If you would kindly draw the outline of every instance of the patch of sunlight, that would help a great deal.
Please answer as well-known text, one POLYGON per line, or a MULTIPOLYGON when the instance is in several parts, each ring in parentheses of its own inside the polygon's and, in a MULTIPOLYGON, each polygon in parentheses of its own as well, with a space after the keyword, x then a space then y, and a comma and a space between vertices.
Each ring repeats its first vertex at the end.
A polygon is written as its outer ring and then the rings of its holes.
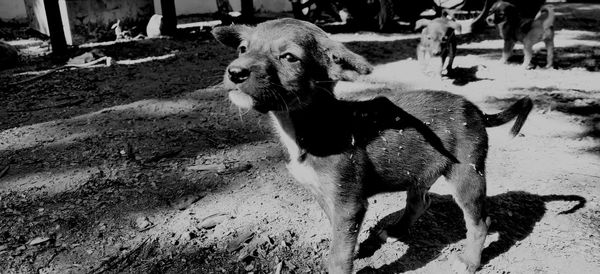
POLYGON ((171 53, 169 54, 158 56, 153 56, 142 58, 136 59, 120 60, 116 61, 117 64, 124 65, 130 65, 137 64, 154 61, 163 60, 175 57, 175 53, 171 53))
POLYGON ((84 131, 76 132, 76 126, 64 121, 52 121, 42 123, 8 129, 0 132, 0 150, 16 150, 33 147, 41 144, 48 145, 67 145, 81 139, 97 134, 98 132, 92 128, 88 128, 84 131))
MULTIPOLYGON (((192 112, 196 108, 201 105, 196 99, 183 99, 169 100, 147 99, 124 105, 115 106, 98 111, 73 117, 68 119, 57 120, 30 125, 0 131, 0 150, 17 150, 36 146, 37 145, 66 145, 88 137, 96 135, 109 130, 119 130, 129 121, 141 118, 159 118, 171 115, 183 114, 192 112)), ((130 126, 127 129, 135 128, 137 125, 130 126)))
POLYGON ((211 21, 196 22, 190 23, 178 24, 177 27, 179 29, 193 28, 197 28, 214 27, 220 25, 221 25, 222 21, 220 20, 213 20, 211 21))
POLYGON ((129 43, 133 42, 142 41, 142 39, 122 39, 118 40, 101 42, 95 42, 85 43, 77 46, 80 48, 93 48, 98 47, 107 46, 124 43, 129 43))
POLYGON ((380 83, 376 83, 360 82, 361 81, 356 82, 340 81, 340 83, 339 81, 334 89, 334 93, 339 96, 339 95, 349 93, 359 92, 367 90, 380 89, 385 87, 385 84, 380 83))
MULTIPOLYGON (((570 30, 560 30, 555 32, 555 37, 554 39, 555 47, 560 48, 565 48, 582 46, 593 47, 600 47, 600 41, 585 39, 580 39, 583 37, 599 37, 600 33, 588 31, 570 30)), ((503 47, 503 39, 497 39, 495 40, 487 40, 479 42, 462 44, 458 45, 458 49, 496 49, 501 50, 503 47)), ((544 48, 544 44, 541 42, 534 45, 534 50, 538 50, 544 48)), ((522 49, 522 44, 518 43, 515 47, 515 49, 522 49)))
POLYGON ((134 102, 129 104, 111 107, 99 111, 84 115, 81 117, 88 119, 94 116, 105 114, 103 113, 114 112, 129 113, 133 115, 141 115, 155 117, 164 117, 169 115, 186 113, 192 111, 199 106, 199 102, 195 100, 189 99, 165 100, 150 99, 134 102))
POLYGON ((98 168, 86 167, 85 167, 57 171, 53 170, 32 173, 20 174, 3 178, 0 184, 0 192, 8 191, 25 192, 32 195, 41 195, 43 194, 52 195, 68 191, 73 190, 89 180, 92 175, 97 172, 98 168))
POLYGON ((362 32, 358 33, 350 33, 332 34, 330 37, 334 40, 344 43, 349 42, 385 42, 403 40, 418 39, 420 36, 420 34, 383 34, 367 32, 362 32))
MULTIPOLYGON (((38 71, 31 71, 23 72, 15 74, 15 76, 38 75, 42 75, 55 72, 59 70, 78 69, 91 69, 101 67, 106 67, 110 65, 108 64, 104 65, 102 61, 100 65, 95 64, 90 66, 86 65, 91 63, 80 65, 66 65, 56 68, 38 71)), ((164 60, 175 57, 176 55, 175 53, 172 53, 159 56, 152 56, 136 59, 130 59, 113 61, 114 64, 123 65, 132 65, 154 61, 164 60)), ((112 61, 106 61, 109 63, 112 61)))

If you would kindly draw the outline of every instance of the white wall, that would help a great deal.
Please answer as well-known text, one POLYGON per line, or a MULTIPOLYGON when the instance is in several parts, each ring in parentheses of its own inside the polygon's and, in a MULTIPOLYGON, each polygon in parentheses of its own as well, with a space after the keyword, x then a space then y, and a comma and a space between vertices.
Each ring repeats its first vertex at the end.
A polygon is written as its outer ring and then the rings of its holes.
MULTIPOLYGON (((217 11, 216 0, 175 0, 176 11, 177 15, 192 14, 199 14, 212 13, 217 11)), ((253 0, 255 10, 262 12, 272 12, 291 11, 291 2, 288 0, 253 0)), ((229 1, 235 11, 241 11, 241 0, 229 0, 229 1)), ((160 0, 154 0, 155 10, 160 10, 160 0)), ((6 0, 0 0, 1 2, 6 0)))
POLYGON ((5 21, 9 21, 13 20, 24 21, 27 16, 24 1, 22 0, 0 0, 0 20, 5 21))

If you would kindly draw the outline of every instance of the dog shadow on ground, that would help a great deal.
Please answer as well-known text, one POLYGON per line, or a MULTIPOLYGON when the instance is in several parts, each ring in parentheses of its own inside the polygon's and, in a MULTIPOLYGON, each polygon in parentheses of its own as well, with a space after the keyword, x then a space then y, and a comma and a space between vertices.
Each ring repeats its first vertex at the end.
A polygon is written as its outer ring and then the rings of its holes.
POLYGON ((452 84, 459 86, 463 86, 469 83, 484 80, 492 80, 488 78, 478 78, 477 73, 481 67, 478 65, 474 66, 468 67, 454 67, 451 72, 445 76, 453 80, 452 84))
MULTIPOLYGON (((450 195, 442 195, 430 194, 432 203, 430 207, 409 231, 409 235, 394 235, 392 231, 387 231, 389 235, 396 238, 409 246, 405 254, 394 262, 376 269, 369 267, 361 269, 357 273, 395 273, 419 269, 441 255, 443 249, 448 245, 459 241, 465 238, 466 231, 461 211, 450 195)), ((486 201, 492 223, 488 234, 498 233, 498 239, 487 246, 482 252, 482 266, 492 259, 507 251, 518 241, 525 239, 533 230, 537 222, 541 220, 546 212, 546 203, 555 201, 576 202, 578 203, 570 209, 558 214, 570 214, 585 206, 586 201, 583 197, 575 195, 552 195, 542 196, 520 191, 513 191, 490 197, 486 201)), ((358 259, 372 256, 383 244, 376 232, 396 222, 402 216, 404 209, 385 216, 371 231, 371 235, 359 245, 358 259)))

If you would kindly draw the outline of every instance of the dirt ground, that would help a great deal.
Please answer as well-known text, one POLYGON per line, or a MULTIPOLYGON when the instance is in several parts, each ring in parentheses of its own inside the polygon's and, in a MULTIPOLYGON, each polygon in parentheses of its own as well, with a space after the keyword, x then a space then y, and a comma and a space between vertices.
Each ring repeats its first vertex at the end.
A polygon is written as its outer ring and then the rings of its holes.
MULTIPOLYGON (((24 57, 18 68, 0 72, 0 273, 322 273, 329 243, 328 221, 310 194, 294 182, 285 169, 286 156, 265 116, 232 107, 220 85, 223 70, 236 54, 216 42, 205 32, 195 32, 179 38, 144 40, 93 46, 119 62, 111 66, 57 71, 45 77, 17 84, 64 61, 37 55, 41 42, 21 47, 24 57)), ((354 83, 341 82, 335 90, 340 98, 359 96, 365 90, 394 89, 399 92, 423 89, 447 90, 467 97, 488 113, 496 113, 522 96, 530 96, 536 104, 519 137, 508 138, 510 125, 489 129, 490 143, 487 172, 489 209, 493 223, 484 252, 481 273, 600 273, 600 4, 562 4, 557 7, 556 40, 556 69, 523 70, 519 65, 523 56, 519 48, 509 65, 498 64, 502 43, 493 29, 477 36, 461 35, 455 75, 440 80, 422 75, 414 58, 417 41, 415 34, 338 33, 331 35, 373 63, 376 71, 354 83)), ((454 255, 460 252, 465 234, 462 214, 450 195, 443 178, 432 189, 432 206, 403 239, 377 244, 370 232, 399 218, 405 202, 404 192, 373 196, 359 239, 361 243, 355 264, 357 273, 448 273, 454 255)), ((546 53, 544 49, 536 54, 535 62, 543 67, 546 53)), ((72 50, 73 57, 92 48, 72 50)))

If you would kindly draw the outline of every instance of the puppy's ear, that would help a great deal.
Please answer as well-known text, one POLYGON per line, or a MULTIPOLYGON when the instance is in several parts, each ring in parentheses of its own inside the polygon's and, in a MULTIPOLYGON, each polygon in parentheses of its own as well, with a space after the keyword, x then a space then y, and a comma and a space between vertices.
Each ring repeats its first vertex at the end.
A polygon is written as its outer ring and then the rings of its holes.
POLYGON ((449 27, 453 29, 454 29, 455 33, 459 33, 460 34, 462 30, 462 28, 460 24, 455 21, 449 21, 448 24, 449 27))
POLYGON ((365 75, 371 73, 373 69, 372 65, 363 57, 351 51, 339 42, 327 39, 327 51, 331 61, 329 72, 331 78, 335 80, 354 80, 358 74, 365 75))
POLYGON ((245 25, 232 25, 228 26, 222 26, 214 28, 212 31, 213 36, 221 43, 226 46, 234 48, 237 48, 243 39, 244 36, 251 31, 252 28, 245 25))
POLYGON ((427 27, 431 22, 431 20, 427 19, 421 19, 417 21, 416 20, 415 26, 415 30, 418 30, 424 27, 427 27))

